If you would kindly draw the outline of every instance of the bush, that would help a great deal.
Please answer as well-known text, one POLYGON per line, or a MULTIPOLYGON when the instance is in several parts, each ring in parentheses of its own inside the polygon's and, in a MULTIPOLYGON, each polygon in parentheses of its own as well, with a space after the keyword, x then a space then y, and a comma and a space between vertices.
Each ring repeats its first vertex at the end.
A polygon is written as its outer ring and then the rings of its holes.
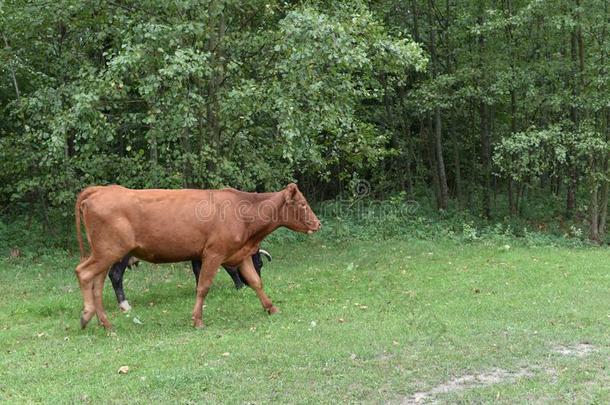
MULTIPOLYGON (((348 241, 353 239, 379 241, 395 238, 417 240, 449 240, 461 243, 480 243, 501 247, 514 245, 535 246, 556 246, 577 247, 590 245, 578 222, 561 226, 549 218, 537 217, 535 221, 524 218, 497 218, 486 220, 468 211, 455 207, 439 212, 424 199, 418 201, 408 200, 402 192, 384 201, 369 199, 332 200, 312 205, 323 224, 322 230, 314 235, 306 235, 280 229, 266 238, 266 243, 310 241, 322 243, 328 243, 348 241), (539 225, 544 220, 544 226, 539 225)), ((59 248, 76 254, 77 248, 72 216, 63 216, 58 212, 50 210, 48 221, 34 214, 0 219, 0 256, 7 256, 12 248, 18 248, 25 256, 39 256, 59 248)))

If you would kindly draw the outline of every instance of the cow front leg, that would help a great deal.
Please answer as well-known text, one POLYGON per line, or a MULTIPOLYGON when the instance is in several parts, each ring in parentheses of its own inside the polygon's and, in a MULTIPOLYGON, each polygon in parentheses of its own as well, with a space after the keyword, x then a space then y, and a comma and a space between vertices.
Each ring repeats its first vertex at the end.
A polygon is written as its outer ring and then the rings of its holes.
POLYGON ((120 309, 125 312, 130 310, 131 308, 126 298, 123 287, 123 281, 124 273, 128 265, 129 260, 131 256, 127 255, 119 262, 113 264, 108 274, 112 284, 120 309))
POLYGON ((279 312, 279 309, 273 305, 271 301, 263 291, 263 286, 262 281, 259 275, 256 271, 251 257, 248 257, 239 265, 240 273, 245 279, 247 283, 256 293, 263 307, 269 314, 273 314, 279 312))
POLYGON ((202 268, 198 278, 195 307, 194 307, 192 317, 194 328, 203 328, 204 324, 202 320, 202 312, 205 299, 212 284, 214 278, 217 273, 222 261, 220 258, 212 256, 208 256, 202 259, 202 268))

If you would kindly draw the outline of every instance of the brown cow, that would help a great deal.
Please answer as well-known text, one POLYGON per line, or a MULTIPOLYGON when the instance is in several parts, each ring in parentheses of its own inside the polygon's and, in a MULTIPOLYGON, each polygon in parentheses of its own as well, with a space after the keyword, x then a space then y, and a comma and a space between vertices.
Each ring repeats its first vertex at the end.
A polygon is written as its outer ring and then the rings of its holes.
POLYGON ((284 190, 273 193, 246 193, 234 189, 212 190, 185 189, 181 190, 133 190, 114 185, 87 188, 80 193, 75 204, 76 226, 82 262, 75 268, 85 304, 81 319, 83 329, 95 313, 105 329, 112 327, 103 308, 102 294, 105 277, 110 267, 128 254, 153 263, 163 263, 202 260, 203 268, 198 279, 196 300, 192 315, 193 325, 198 328, 203 327, 202 310, 205 298, 220 265, 239 266, 240 272, 255 291, 264 309, 271 314, 278 311, 263 291, 262 283, 253 266, 251 255, 258 251, 261 241, 274 230, 282 226, 298 232, 313 233, 321 228, 320 222, 295 184, 289 184, 284 190), (92 254, 86 260, 80 229, 81 213, 92 254))

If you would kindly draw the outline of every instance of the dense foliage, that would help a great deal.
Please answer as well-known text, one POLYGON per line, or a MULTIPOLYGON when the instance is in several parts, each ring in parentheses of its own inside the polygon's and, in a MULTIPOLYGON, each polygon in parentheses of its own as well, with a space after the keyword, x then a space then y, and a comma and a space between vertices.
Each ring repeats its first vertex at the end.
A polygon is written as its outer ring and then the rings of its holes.
POLYGON ((609 185, 610 96, 608 66, 610 16, 608 0, 519 0, 457 2, 449 0, 315 1, 302 2, 214 0, 195 0, 180 2, 146 1, 58 0, 54 2, 11 0, 0 3, 0 215, 13 218, 39 211, 50 232, 49 217, 64 216, 67 224, 76 192, 88 184, 118 183, 133 187, 236 187, 247 190, 274 190, 296 179, 313 202, 349 195, 365 179, 367 198, 431 201, 438 210, 464 210, 487 219, 526 216, 533 196, 548 196, 537 221, 571 221, 586 227, 589 238, 600 242, 605 236, 609 185))

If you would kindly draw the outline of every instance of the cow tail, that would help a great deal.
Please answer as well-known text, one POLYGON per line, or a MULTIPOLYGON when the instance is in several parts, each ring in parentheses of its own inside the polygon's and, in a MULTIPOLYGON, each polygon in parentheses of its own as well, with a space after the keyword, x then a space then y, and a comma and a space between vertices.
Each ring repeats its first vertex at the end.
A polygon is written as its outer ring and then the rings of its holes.
POLYGON ((93 191, 91 188, 87 188, 79 193, 75 205, 75 215, 76 233, 79 246, 80 254, 81 261, 85 259, 86 257, 83 241, 81 229, 81 206, 84 200, 91 195, 93 191))

